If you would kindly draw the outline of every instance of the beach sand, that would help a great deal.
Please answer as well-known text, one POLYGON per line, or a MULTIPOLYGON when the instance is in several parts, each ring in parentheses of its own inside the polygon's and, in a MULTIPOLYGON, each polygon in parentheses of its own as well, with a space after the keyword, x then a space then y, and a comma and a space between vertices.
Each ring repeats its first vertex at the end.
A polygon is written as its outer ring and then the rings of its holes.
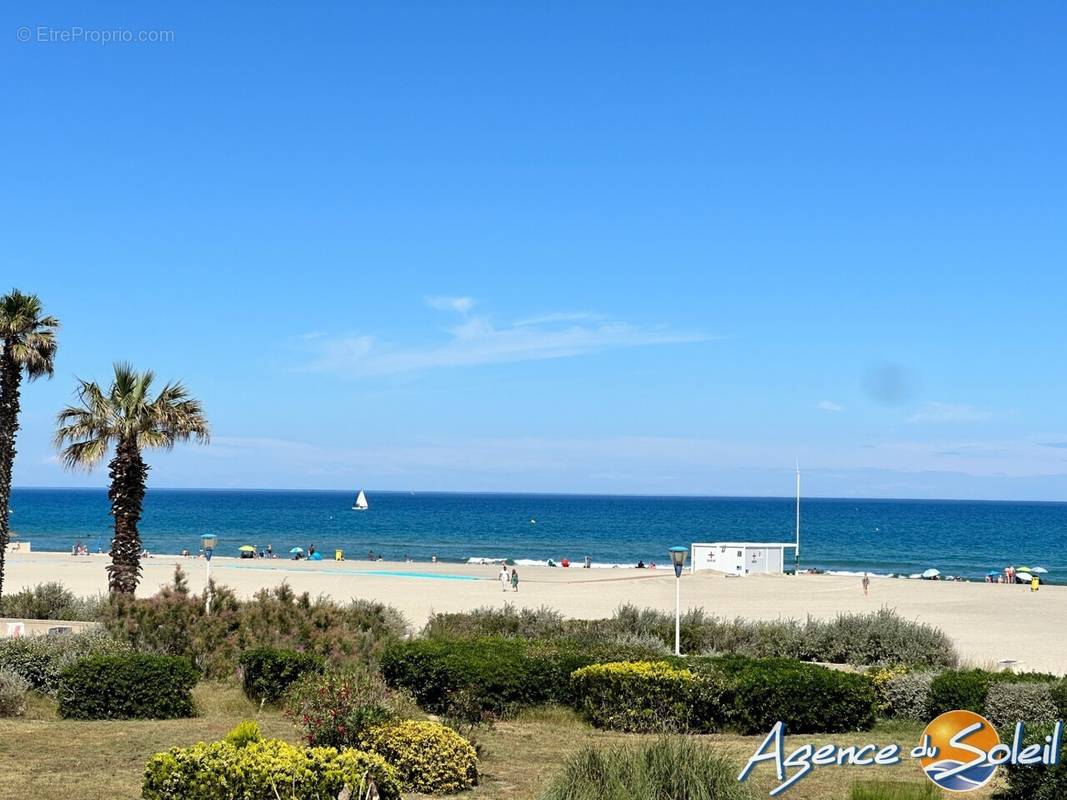
MULTIPOLYGON (((1037 594, 1022 586, 872 578, 870 596, 863 595, 859 577, 825 575, 726 577, 717 573, 683 574, 681 589, 683 608, 698 607, 726 619, 832 618, 842 612, 871 612, 887 606, 906 618, 937 625, 953 639, 966 663, 992 668, 1001 660, 1019 661, 1016 669, 1067 673, 1067 638, 1062 634, 1067 617, 1067 586, 1044 586, 1037 594)), ((244 596, 286 581, 295 591, 327 595, 340 602, 359 597, 396 606, 416 630, 432 612, 454 612, 507 603, 534 608, 546 605, 574 618, 601 618, 625 603, 664 610, 674 609, 675 583, 672 570, 603 569, 520 567, 520 591, 503 593, 496 578, 500 566, 488 565, 332 561, 250 560, 216 557, 212 562, 213 578, 244 596)), ((68 554, 8 552, 5 587, 7 593, 48 581, 59 581, 77 595, 90 595, 106 591, 106 556, 74 557, 68 554)), ((205 562, 201 559, 156 555, 143 561, 143 576, 138 595, 151 595, 172 578, 175 565, 182 565, 195 592, 205 585, 205 562)))

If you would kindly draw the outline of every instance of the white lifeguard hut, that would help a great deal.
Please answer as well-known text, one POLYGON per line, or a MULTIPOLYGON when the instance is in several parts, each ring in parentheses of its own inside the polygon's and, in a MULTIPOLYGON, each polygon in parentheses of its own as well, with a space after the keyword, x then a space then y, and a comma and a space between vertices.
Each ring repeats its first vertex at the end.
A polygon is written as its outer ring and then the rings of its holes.
POLYGON ((691 573, 703 570, 713 570, 736 576, 764 573, 780 574, 785 572, 788 561, 786 551, 792 550, 794 571, 799 569, 800 539, 800 471, 797 463, 796 474, 796 493, 795 542, 763 542, 723 541, 691 544, 691 573))
POLYGON ((730 575, 745 576, 758 573, 783 573, 788 562, 786 551, 796 549, 796 543, 736 542, 712 542, 710 543, 693 543, 691 547, 691 572, 706 570, 715 570, 730 575))

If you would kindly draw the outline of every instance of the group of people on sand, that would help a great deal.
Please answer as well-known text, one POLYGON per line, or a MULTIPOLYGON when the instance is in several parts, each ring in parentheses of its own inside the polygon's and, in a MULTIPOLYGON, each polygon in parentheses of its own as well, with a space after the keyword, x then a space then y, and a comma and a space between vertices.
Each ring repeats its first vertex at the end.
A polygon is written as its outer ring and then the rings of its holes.
MULTIPOLYGON (((1004 568, 1003 572, 993 580, 992 574, 986 576, 986 582, 990 583, 1005 584, 1014 584, 1018 583, 1019 571, 1015 566, 1009 566, 1004 568)), ((1023 578, 1029 577, 1028 583, 1030 587, 1031 592, 1039 591, 1040 585, 1040 579, 1037 574, 1024 573, 1023 578)))
POLYGON ((507 592, 509 589, 514 592, 518 592, 519 576, 517 569, 513 567, 510 571, 505 563, 501 568, 498 578, 503 592, 507 592))

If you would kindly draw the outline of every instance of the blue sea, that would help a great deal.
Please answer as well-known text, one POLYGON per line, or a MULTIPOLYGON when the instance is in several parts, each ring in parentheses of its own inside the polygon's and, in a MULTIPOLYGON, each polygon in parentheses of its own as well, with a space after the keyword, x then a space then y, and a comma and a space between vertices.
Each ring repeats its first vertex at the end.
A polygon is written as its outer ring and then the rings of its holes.
MULTIPOLYGON (((218 555, 237 555, 239 545, 272 546, 276 552, 313 545, 325 555, 340 547, 348 558, 366 558, 371 551, 390 560, 412 559, 460 562, 481 558, 536 562, 591 559, 598 565, 633 565, 639 560, 667 563, 667 547, 695 542, 725 540, 792 541, 794 526, 793 498, 658 497, 380 492, 368 491, 369 511, 351 511, 355 492, 310 491, 165 490, 149 488, 141 528, 144 545, 155 553, 195 552, 203 532, 219 536, 218 555)), ((889 500, 806 499, 802 501, 801 568, 910 575, 929 568, 974 579, 1009 564, 1046 567, 1050 582, 1067 581, 1067 503, 889 500)), ((69 551, 78 540, 94 551, 108 551, 112 525, 104 489, 14 489, 12 498, 12 528, 20 539, 31 541, 35 550, 69 551)))

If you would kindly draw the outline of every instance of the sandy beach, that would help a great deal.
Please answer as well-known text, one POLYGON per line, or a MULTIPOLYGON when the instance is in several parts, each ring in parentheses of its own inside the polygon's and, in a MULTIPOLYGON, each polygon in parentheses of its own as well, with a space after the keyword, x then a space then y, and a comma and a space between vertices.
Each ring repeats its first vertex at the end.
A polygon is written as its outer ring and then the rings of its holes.
MULTIPOLYGON (((714 572, 682 575, 683 607, 702 607, 720 617, 771 620, 781 618, 831 618, 840 613, 893 608, 904 617, 937 625, 953 638, 964 660, 983 667, 1008 659, 1020 662, 1017 668, 1067 674, 1067 638, 1062 634, 1067 617, 1067 586, 1046 586, 1034 594, 1025 586, 885 579, 872 579, 870 596, 864 598, 858 577, 824 575, 725 577, 714 572)), ((432 612, 462 611, 489 605, 549 606, 575 618, 602 618, 624 603, 667 610, 674 607, 674 578, 671 570, 601 569, 522 567, 519 591, 504 593, 495 579, 499 567, 487 565, 333 561, 308 562, 283 559, 242 559, 216 557, 212 562, 213 578, 244 596, 285 581, 296 591, 327 595, 339 601, 360 598, 384 602, 402 610, 411 625, 419 628, 432 612)), ((80 596, 106 591, 106 556, 10 552, 4 589, 14 591, 48 581, 59 581, 80 596)), ((205 561, 168 555, 145 558, 139 595, 151 595, 172 578, 175 565, 182 565, 195 592, 205 584, 205 561)))

